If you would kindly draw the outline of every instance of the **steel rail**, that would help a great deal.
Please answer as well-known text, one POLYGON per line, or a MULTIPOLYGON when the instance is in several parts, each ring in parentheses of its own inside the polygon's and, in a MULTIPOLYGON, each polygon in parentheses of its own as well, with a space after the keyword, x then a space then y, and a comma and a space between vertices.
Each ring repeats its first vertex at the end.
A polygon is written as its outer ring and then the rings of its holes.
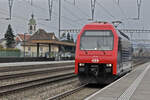
POLYGON ((76 88, 65 92, 57 95, 49 98, 45 100, 60 100, 60 99, 70 95, 74 93, 79 91, 84 88, 87 84, 84 84, 76 88))
POLYGON ((66 67, 64 66, 71 66, 75 64, 65 63, 61 63, 63 64, 46 64, 42 65, 44 64, 36 65, 26 65, 14 66, 16 65, 12 66, 5 66, 7 67, 3 66, 5 67, 0 67, 0 72, 4 72, 15 71, 27 70, 34 69, 39 69, 48 68, 61 67, 59 66, 64 67, 62 66, 66 67), (41 68, 41 66, 42 66, 42 67, 41 68))
MULTIPOLYGON (((54 96, 47 99, 45 100, 59 100, 70 95, 74 94, 74 93, 79 91, 84 88, 87 84, 85 84, 81 86, 76 88, 62 93, 54 96)), ((133 64, 133 68, 134 67, 141 64, 145 63, 145 60, 143 63, 143 60, 141 61, 142 60, 138 61, 137 60, 136 64, 133 64)))
POLYGON ((15 74, 17 73, 11 74, 7 73, 9 74, 0 75, 0 80, 8 79, 11 78, 15 78, 25 76, 29 76, 38 74, 42 74, 52 72, 57 72, 66 70, 70 70, 74 68, 75 67, 65 67, 59 68, 61 67, 57 68, 58 67, 54 68, 49 69, 51 68, 47 69, 44 70, 40 69, 36 71, 30 71, 30 70, 26 72, 22 72, 15 74))
POLYGON ((9 92, 13 92, 19 90, 24 90, 24 89, 38 86, 46 84, 60 81, 76 77, 77 76, 73 73, 69 73, 65 74, 54 76, 49 77, 35 80, 25 82, 8 85, 2 86, 0 88, 0 96, 6 94, 11 93, 9 92))

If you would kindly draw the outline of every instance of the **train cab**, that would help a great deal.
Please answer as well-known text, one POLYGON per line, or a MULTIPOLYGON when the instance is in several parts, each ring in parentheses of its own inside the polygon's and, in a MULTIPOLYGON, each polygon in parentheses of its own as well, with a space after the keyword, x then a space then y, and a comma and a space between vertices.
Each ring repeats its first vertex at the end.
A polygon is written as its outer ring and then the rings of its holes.
POLYGON ((118 76, 122 74, 126 69, 125 70, 124 66, 127 67, 128 65, 129 69, 131 65, 129 65, 127 64, 130 59, 130 44, 128 36, 124 34, 124 33, 120 31, 115 29, 115 28, 112 24, 105 22, 94 22, 96 23, 91 23, 84 26, 78 36, 77 41, 76 48, 75 67, 75 74, 77 74, 79 78, 80 81, 84 83, 108 83, 112 80, 116 78, 116 76, 118 76))

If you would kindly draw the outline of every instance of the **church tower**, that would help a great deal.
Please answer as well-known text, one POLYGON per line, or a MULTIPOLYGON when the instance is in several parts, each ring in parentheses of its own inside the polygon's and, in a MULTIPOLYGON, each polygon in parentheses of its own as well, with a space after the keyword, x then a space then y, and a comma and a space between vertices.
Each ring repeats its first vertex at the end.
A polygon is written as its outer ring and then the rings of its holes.
POLYGON ((34 15, 32 13, 31 17, 30 21, 29 19, 28 28, 29 34, 33 35, 36 31, 36 20, 34 19, 34 15))

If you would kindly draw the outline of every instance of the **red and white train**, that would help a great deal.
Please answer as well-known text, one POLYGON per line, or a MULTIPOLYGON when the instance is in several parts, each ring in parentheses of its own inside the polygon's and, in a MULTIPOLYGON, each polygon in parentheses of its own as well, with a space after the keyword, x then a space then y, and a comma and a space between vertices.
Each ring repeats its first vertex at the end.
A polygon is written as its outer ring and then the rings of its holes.
POLYGON ((76 50, 75 63, 75 74, 78 74, 79 80, 83 83, 100 83, 105 84, 109 83, 113 80, 122 75, 125 73, 129 72, 132 68, 132 56, 131 58, 132 52, 132 45, 131 45, 129 37, 125 34, 119 30, 115 29, 115 27, 111 24, 107 22, 93 22, 95 23, 90 23, 84 26, 79 34, 77 38, 76 50))

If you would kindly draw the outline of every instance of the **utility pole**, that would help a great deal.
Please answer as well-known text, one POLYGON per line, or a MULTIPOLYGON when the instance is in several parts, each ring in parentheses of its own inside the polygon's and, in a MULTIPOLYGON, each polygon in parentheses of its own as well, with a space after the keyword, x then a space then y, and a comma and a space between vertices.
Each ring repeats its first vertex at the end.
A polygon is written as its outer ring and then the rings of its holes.
POLYGON ((120 0, 117 1, 118 5, 120 4, 120 0))
POLYGON ((24 59, 26 55, 25 51, 26 39, 26 33, 24 33, 24 59))
POLYGON ((143 0, 137 0, 138 12, 138 21, 140 18, 140 12, 142 1, 143 0))
POLYGON ((31 6, 33 6, 33 0, 31 0, 31 6))
POLYGON ((74 0, 74 6, 76 3, 76 1, 74 0))
POLYGON ((53 4, 53 0, 48 0, 49 10, 49 19, 51 22, 52 10, 53 4))
POLYGON ((60 40, 60 36, 61 28, 60 30, 61 26, 61 0, 59 0, 59 38, 60 40))
POLYGON ((96 0, 91 0, 91 7, 92 15, 92 19, 90 20, 94 20, 94 16, 95 8, 96 0))
POLYGON ((8 0, 9 8, 9 16, 10 14, 9 18, 11 21, 12 13, 12 8, 14 0, 8 0))

